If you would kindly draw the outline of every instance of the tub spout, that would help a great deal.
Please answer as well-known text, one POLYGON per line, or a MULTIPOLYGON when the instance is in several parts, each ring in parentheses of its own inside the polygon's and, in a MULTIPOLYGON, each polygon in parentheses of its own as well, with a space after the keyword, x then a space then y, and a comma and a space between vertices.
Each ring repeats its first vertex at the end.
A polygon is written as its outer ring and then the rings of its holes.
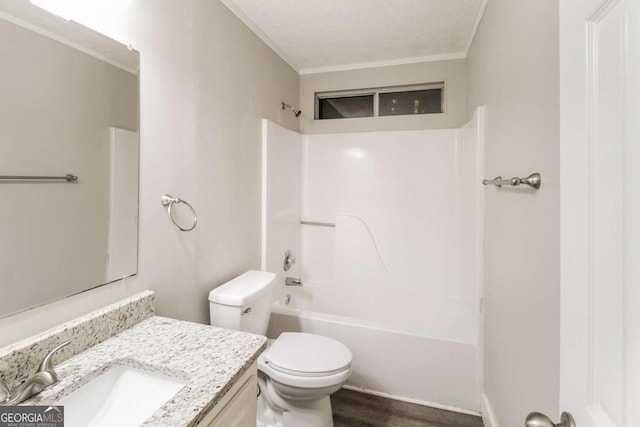
POLYGON ((287 277, 285 281, 285 285, 288 286, 292 286, 301 287, 303 284, 301 279, 299 278, 287 277))

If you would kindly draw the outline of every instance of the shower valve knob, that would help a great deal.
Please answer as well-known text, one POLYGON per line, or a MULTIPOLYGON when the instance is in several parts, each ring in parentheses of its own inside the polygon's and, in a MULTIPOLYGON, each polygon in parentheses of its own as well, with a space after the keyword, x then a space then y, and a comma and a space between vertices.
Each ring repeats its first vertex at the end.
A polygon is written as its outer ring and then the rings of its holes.
POLYGON ((284 271, 288 271, 296 262, 296 259, 292 254, 290 250, 287 250, 284 255, 283 260, 283 267, 284 271))

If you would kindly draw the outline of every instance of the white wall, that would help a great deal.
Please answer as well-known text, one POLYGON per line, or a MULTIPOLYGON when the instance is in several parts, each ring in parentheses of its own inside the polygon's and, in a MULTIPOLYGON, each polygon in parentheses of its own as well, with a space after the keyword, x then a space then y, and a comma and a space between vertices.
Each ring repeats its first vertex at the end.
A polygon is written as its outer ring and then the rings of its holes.
POLYGON ((192 0, 178 2, 167 0, 139 0, 117 4, 90 5, 88 11, 78 16, 79 21, 125 43, 131 44, 141 52, 141 166, 139 276, 125 283, 110 285, 49 305, 0 320, 0 346, 72 318, 146 288, 157 290, 158 314, 193 321, 208 322, 207 295, 210 289, 246 270, 260 267, 260 118, 266 117, 288 128, 297 129, 298 121, 291 114, 280 110, 280 101, 298 99, 298 75, 262 42, 218 1, 192 0), (198 211, 200 223, 193 233, 182 233, 171 227, 159 197, 166 192, 185 199, 198 211))
POLYGON ((485 105, 487 110, 485 165, 487 177, 501 176, 506 177, 527 175, 539 171, 542 176, 542 188, 536 192, 519 189, 485 188, 485 391, 500 426, 506 427, 522 425, 528 412, 541 411, 556 419, 558 411, 559 356, 559 221, 558 0, 528 1, 490 0, 468 56, 468 113, 478 105, 485 105))
POLYGON ((300 79, 300 107, 303 112, 300 118, 300 130, 304 133, 324 133, 432 129, 458 128, 467 122, 466 105, 466 59, 428 62, 342 71, 302 75, 300 79), (328 120, 314 120, 315 92, 349 90, 430 83, 445 81, 445 114, 439 114, 328 120))

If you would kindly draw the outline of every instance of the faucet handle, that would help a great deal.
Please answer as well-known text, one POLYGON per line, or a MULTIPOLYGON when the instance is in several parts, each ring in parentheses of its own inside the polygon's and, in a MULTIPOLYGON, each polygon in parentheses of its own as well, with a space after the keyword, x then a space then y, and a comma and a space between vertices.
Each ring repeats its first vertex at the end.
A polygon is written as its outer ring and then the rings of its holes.
POLYGON ((291 250, 287 250, 284 255, 283 258, 283 269, 285 272, 289 270, 296 262, 296 258, 292 254, 291 250))
POLYGON ((52 361, 52 357, 57 351, 70 344, 70 341, 66 341, 56 347, 49 352, 45 357, 38 368, 38 372, 47 372, 51 373, 55 376, 54 366, 52 361))

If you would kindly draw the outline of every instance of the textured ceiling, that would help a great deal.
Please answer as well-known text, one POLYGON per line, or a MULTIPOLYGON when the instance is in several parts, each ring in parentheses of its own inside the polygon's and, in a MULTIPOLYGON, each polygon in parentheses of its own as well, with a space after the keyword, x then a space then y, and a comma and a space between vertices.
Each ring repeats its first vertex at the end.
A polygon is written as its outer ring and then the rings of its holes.
POLYGON ((368 65, 378 65, 460 57, 465 55, 487 0, 252 0, 221 0, 259 36, 295 68, 302 73, 314 72, 326 70, 356 68, 368 65))

